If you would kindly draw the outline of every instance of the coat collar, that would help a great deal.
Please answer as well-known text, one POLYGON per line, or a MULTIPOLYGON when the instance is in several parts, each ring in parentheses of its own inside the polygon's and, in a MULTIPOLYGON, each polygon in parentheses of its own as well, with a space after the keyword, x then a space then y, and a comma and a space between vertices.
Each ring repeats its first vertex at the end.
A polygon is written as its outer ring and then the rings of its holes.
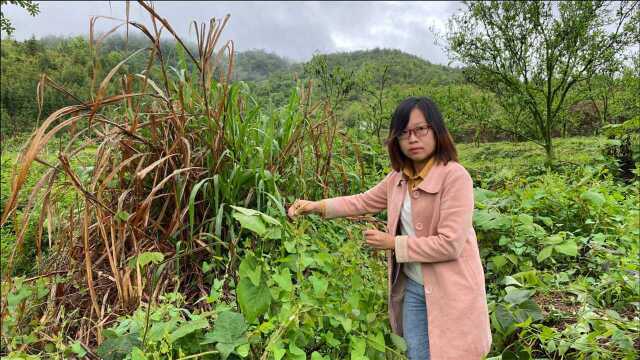
MULTIPOLYGON (((436 162, 430 170, 425 179, 418 184, 416 188, 424 191, 430 193, 438 193, 440 190, 447 172, 447 166, 440 162, 436 162)), ((398 178, 396 182, 396 186, 402 185, 402 181, 407 182, 406 178, 400 170, 398 178)))

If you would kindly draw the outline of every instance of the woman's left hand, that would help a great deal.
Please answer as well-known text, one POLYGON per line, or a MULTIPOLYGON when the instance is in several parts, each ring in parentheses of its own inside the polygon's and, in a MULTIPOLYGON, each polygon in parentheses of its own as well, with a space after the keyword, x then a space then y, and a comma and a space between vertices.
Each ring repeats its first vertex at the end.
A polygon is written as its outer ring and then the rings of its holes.
POLYGON ((368 229, 363 232, 367 244, 374 248, 379 249, 395 249, 395 237, 387 233, 378 230, 372 229, 368 229))

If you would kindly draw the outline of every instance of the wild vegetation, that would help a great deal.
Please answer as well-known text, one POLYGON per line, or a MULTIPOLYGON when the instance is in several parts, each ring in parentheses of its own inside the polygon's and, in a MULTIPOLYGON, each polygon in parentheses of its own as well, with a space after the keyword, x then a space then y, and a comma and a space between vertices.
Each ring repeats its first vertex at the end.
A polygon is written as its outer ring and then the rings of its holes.
POLYGON ((390 170, 383 141, 390 111, 401 98, 415 94, 431 96, 440 105, 459 148, 461 161, 473 177, 476 203, 474 221, 485 270, 493 339, 491 359, 635 359, 640 351, 639 319, 640 183, 640 115, 634 91, 640 88, 636 60, 613 74, 600 74, 568 91, 567 105, 558 113, 566 127, 552 126, 556 156, 550 164, 546 149, 507 128, 530 120, 526 107, 472 83, 464 70, 435 65, 392 49, 316 56, 306 64, 295 64, 262 51, 235 54, 233 42, 218 43, 228 18, 197 25, 199 36, 191 43, 176 36, 170 25, 145 2, 139 2, 156 23, 150 28, 129 20, 130 38, 94 34, 88 39, 2 40, 2 149, 0 181, 2 268, 0 354, 10 359, 64 358, 141 359, 403 359, 404 339, 392 334, 387 321, 385 254, 368 249, 360 235, 365 227, 383 227, 385 214, 328 221, 315 216, 291 221, 284 211, 295 198, 317 199, 366 191, 390 170), (174 35, 173 41, 160 41, 159 28, 174 35))

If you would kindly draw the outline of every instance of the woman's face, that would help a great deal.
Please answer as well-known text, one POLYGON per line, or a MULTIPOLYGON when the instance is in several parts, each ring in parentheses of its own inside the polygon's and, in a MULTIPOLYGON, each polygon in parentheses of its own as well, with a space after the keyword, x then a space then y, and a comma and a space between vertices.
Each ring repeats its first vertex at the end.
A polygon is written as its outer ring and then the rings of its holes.
POLYGON ((400 138, 398 139, 402 153, 415 163, 420 163, 425 161, 434 153, 436 144, 435 137, 433 130, 427 122, 425 117, 421 110, 415 108, 411 111, 409 121, 404 131, 418 129, 418 133, 415 131, 411 131, 406 138, 400 138), (424 135, 420 136, 420 131, 424 132, 426 131, 425 127, 428 127, 428 132, 424 135))

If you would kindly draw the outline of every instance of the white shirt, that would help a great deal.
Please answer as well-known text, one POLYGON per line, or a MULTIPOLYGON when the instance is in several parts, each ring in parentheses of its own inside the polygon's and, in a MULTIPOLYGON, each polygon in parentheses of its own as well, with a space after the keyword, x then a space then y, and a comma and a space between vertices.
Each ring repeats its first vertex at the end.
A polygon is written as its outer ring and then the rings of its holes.
MULTIPOLYGON (((405 194, 403 203, 400 214, 400 230, 402 235, 415 236, 415 230, 412 222, 411 199, 408 189, 407 190, 407 194, 405 194)), ((411 279, 421 284, 424 284, 421 263, 417 262, 408 262, 403 264, 403 272, 411 279)))

